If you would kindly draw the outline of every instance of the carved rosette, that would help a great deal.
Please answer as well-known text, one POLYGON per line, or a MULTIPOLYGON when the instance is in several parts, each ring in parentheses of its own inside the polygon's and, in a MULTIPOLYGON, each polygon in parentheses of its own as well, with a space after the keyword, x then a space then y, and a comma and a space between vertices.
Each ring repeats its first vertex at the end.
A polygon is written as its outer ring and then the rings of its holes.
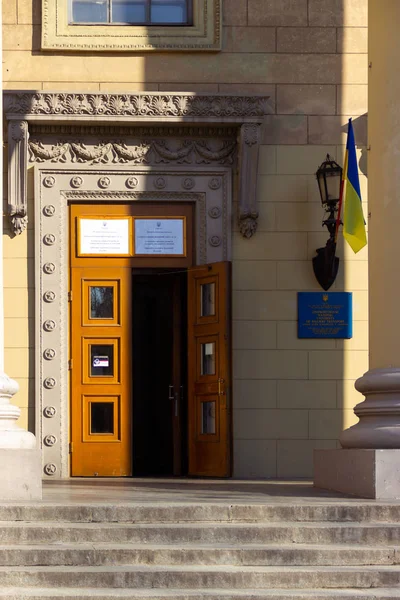
POLYGON ((51 275, 52 274, 55 272, 56 268, 55 264, 51 262, 47 263, 45 263, 43 267, 43 271, 47 274, 51 275))
POLYGON ((221 237, 217 235, 216 235, 209 237, 209 244, 213 247, 217 247, 221 245, 222 241, 221 237))
POLYGON ((55 213, 55 206, 50 204, 51 205, 46 205, 43 209, 43 214, 47 217, 52 217, 55 213))
POLYGON ((55 388, 57 383, 54 377, 48 377, 44 380, 43 384, 46 389, 51 389, 55 388))
POLYGON ((50 303, 54 302, 55 298, 56 300, 56 295, 54 291, 50 290, 48 290, 43 294, 43 298, 45 302, 50 303))
POLYGON ((52 434, 51 434, 44 436, 44 444, 49 447, 53 446, 56 444, 57 440, 56 436, 52 434))
POLYGON ((187 177, 182 180, 182 187, 187 190, 192 190, 195 185, 195 180, 191 177, 187 177))
POLYGON ((127 178, 125 184, 126 182, 126 187, 130 189, 134 189, 136 188, 138 184, 138 180, 137 178, 132 176, 132 177, 127 178))
POLYGON ((46 320, 43 325, 44 330, 47 332, 51 332, 55 330, 56 328, 56 324, 54 320, 46 320))
POLYGON ((49 405, 44 408, 43 413, 46 418, 54 418, 57 412, 56 408, 53 406, 49 405))
POLYGON ((102 177, 98 179, 98 186, 103 189, 107 189, 110 185, 111 184, 111 180, 109 177, 105 176, 102 177))
POLYGON ((47 463, 44 468, 44 471, 46 475, 52 476, 56 474, 57 470, 57 466, 53 463, 47 463))
POLYGON ((164 189, 166 186, 166 180, 165 178, 160 176, 160 177, 155 178, 154 182, 154 186, 158 189, 164 189))
POLYGON ((55 244, 56 239, 54 234, 46 234, 43 239, 44 244, 48 246, 51 246, 55 244))
POLYGON ((220 178, 216 177, 210 179, 209 184, 208 184, 210 189, 215 190, 219 189, 220 188, 222 183, 220 178))
POLYGON ((50 360, 49 361, 54 359, 56 355, 56 353, 55 349, 51 348, 46 348, 44 351, 43 355, 46 360, 50 360))
POLYGON ((48 188, 52 188, 55 184, 55 178, 52 176, 46 176, 43 180, 43 185, 48 188))
POLYGON ((71 187, 72 187, 76 189, 80 188, 83 184, 83 178, 79 176, 75 176, 71 178, 70 183, 71 187))
POLYGON ((209 208, 208 215, 211 217, 209 218, 215 219, 219 218, 221 216, 222 212, 221 208, 217 206, 216 206, 209 208))

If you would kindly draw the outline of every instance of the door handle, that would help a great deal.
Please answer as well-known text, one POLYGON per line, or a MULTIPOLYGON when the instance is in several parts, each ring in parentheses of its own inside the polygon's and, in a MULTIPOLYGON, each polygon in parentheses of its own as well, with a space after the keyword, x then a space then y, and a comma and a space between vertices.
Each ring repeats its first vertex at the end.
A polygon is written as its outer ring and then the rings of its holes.
POLYGON ((222 385, 225 382, 223 378, 219 378, 218 381, 218 395, 220 396, 225 394, 225 392, 226 391, 222 390, 222 385))
POLYGON ((174 400, 174 387, 173 385, 169 385, 169 394, 168 399, 170 400, 174 400))

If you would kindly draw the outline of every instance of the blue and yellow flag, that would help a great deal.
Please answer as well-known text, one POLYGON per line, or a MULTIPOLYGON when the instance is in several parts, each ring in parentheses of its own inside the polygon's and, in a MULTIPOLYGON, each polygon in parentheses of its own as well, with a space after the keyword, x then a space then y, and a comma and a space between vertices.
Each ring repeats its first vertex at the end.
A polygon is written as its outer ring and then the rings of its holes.
POLYGON ((343 172, 343 176, 345 187, 344 193, 345 201, 343 223, 343 233, 344 237, 355 253, 362 249, 367 243, 365 224, 362 207, 361 198, 355 143, 354 133, 351 119, 349 119, 348 132, 345 160, 343 172))

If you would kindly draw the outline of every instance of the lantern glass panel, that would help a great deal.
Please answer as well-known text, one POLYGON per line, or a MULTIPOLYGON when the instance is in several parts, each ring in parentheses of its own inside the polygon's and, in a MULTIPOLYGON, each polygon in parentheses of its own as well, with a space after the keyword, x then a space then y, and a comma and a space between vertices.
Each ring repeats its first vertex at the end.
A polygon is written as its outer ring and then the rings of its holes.
POLYGON ((341 177, 339 172, 336 171, 331 173, 327 172, 326 175, 326 181, 328 197, 327 200, 329 201, 334 200, 338 200, 340 196, 340 191, 341 177))

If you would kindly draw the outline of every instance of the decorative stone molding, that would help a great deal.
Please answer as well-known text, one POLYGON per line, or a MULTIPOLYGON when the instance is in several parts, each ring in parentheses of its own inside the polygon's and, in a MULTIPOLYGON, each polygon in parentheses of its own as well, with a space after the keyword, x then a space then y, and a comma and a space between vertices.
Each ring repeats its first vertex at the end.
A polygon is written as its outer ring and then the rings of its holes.
POLYGON ((44 380, 44 387, 47 389, 53 389, 56 385, 56 381, 54 378, 50 377, 49 377, 44 380))
POLYGON ((106 189, 110 186, 111 182, 110 178, 108 177, 102 177, 98 180, 98 184, 101 189, 106 189))
POLYGON ((56 238, 54 234, 46 234, 43 239, 43 241, 47 246, 51 246, 55 244, 56 238))
POLYGON ((46 320, 43 325, 44 330, 48 332, 52 332, 56 328, 56 324, 55 321, 50 319, 51 320, 46 320))
POLYGON ((258 159, 260 136, 260 125, 256 124, 245 124, 241 126, 240 135, 239 187, 239 230, 243 237, 250 238, 256 233, 258 216, 256 191, 257 189, 257 177, 258 159))
POLYGON ((45 263, 43 267, 43 271, 47 274, 51 275, 52 274, 55 272, 56 268, 55 264, 51 262, 47 262, 49 263, 45 263))
POLYGON ((50 204, 51 205, 46 205, 43 209, 44 216, 51 217, 55 214, 55 206, 50 204))
POLYGON ((52 348, 46 348, 44 351, 43 355, 46 360, 54 360, 54 359, 56 356, 56 351, 52 348))
POLYGON ((56 300, 56 295, 54 291, 49 290, 44 293, 43 298, 45 302, 50 303, 54 302, 55 298, 56 300))
POLYGON ((221 0, 193 0, 192 22, 186 25, 168 26, 158 24, 154 26, 120 25, 111 23, 101 24, 70 24, 68 20, 69 8, 68 0, 42 0, 42 50, 85 51, 115 52, 178 51, 217 51, 221 49, 221 0))
POLYGON ((208 212, 209 216, 213 219, 216 219, 220 217, 221 215, 221 208, 217 206, 213 206, 215 207, 210 208, 208 212))
POLYGON ((10 121, 8 128, 8 213, 12 230, 15 235, 21 234, 27 227, 28 222, 27 211, 27 178, 28 156, 28 124, 26 120, 19 120, 15 121, 10 121))
POLYGON ((209 244, 214 247, 217 247, 221 245, 222 241, 220 237, 221 236, 214 235, 209 238, 209 244))
POLYGON ((23 115, 24 119, 52 118, 52 120, 93 121, 117 121, 135 120, 142 121, 160 119, 176 120, 186 122, 201 122, 240 123, 244 121, 260 121, 268 112, 267 102, 268 98, 264 96, 248 96, 216 94, 170 93, 149 92, 133 94, 24 92, 4 92, 4 109, 8 119, 23 115))

